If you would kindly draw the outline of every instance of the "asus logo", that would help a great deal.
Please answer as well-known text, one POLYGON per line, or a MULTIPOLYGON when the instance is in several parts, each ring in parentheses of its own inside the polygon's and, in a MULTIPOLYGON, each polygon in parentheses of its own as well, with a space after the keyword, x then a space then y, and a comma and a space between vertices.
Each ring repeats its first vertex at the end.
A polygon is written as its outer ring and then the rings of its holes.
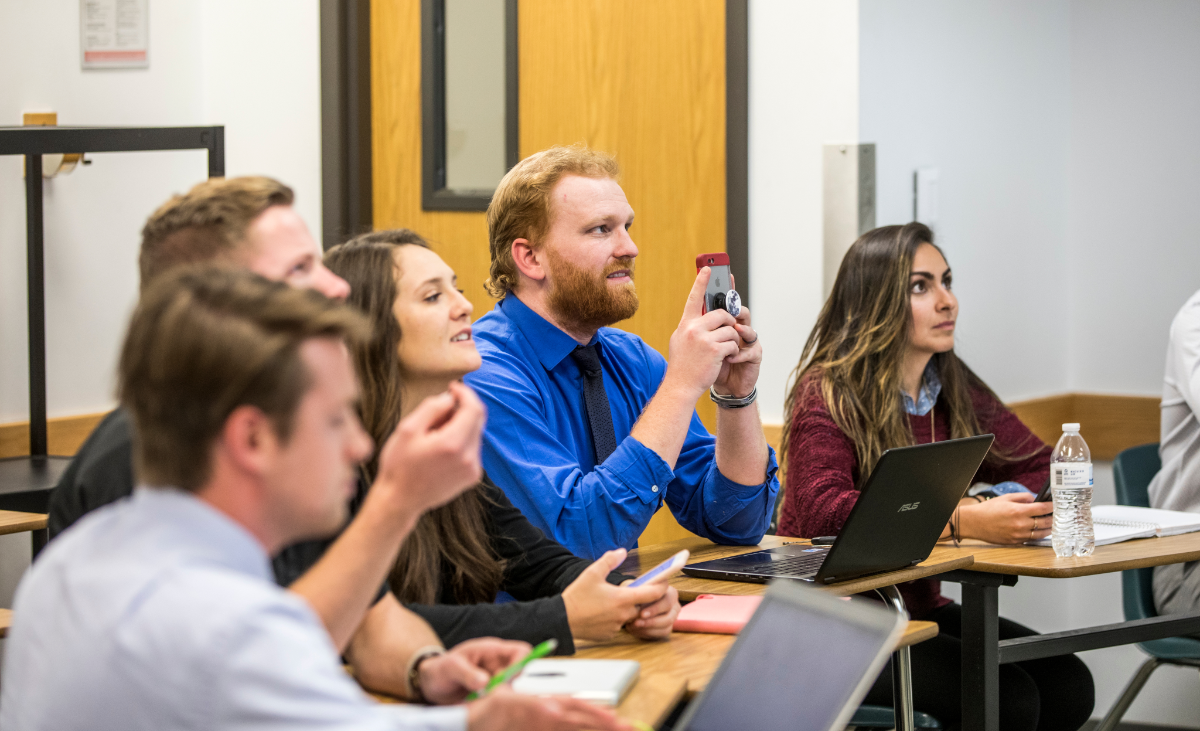
POLYGON ((897 512, 903 512, 908 511, 915 510, 919 507, 920 501, 902 505, 897 512))

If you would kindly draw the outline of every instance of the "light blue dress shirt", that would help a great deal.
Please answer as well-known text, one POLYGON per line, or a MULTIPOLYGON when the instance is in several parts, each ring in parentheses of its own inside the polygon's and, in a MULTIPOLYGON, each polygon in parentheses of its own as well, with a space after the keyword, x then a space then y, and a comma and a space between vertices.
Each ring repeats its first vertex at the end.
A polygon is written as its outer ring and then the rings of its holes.
POLYGON ((178 490, 138 488, 133 496, 95 511, 52 542, 20 583, 14 607, 14 623, 7 640, 0 697, 0 727, 7 731, 144 730, 385 729, 460 731, 467 725, 463 707, 433 709, 381 705, 371 701, 347 674, 323 625, 305 601, 273 584, 267 555, 248 531, 199 499, 178 490))
MULTIPOLYGON (((926 416, 932 411, 942 390, 942 384, 935 365, 931 359, 924 370, 922 384, 918 393, 918 399, 914 402, 910 394, 901 389, 902 401, 906 413, 916 416, 926 416)), ((1031 491, 1021 483, 1013 481, 1005 481, 986 488, 996 495, 1031 491)))
POLYGON ((569 355, 579 343, 511 295, 475 324, 474 335, 484 364, 465 378, 487 404, 488 416, 482 459, 489 476, 534 525, 578 555, 594 559, 612 548, 632 548, 656 511, 665 503, 684 527, 719 544, 755 545, 768 527, 778 485, 775 451, 769 450, 764 483, 744 486, 723 476, 716 467, 715 442, 694 412, 679 457, 673 470, 654 452, 629 434, 664 378, 666 360, 636 336, 614 328, 601 328, 591 343, 597 345, 618 448, 601 465, 596 464, 579 369, 569 355))

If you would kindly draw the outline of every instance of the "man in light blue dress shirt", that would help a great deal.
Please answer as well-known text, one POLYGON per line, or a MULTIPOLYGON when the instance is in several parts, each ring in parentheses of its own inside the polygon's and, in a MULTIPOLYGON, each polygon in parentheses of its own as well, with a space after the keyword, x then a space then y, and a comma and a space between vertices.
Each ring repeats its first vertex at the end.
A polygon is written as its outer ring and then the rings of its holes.
MULTIPOLYGON (((0 721, 5 731, 99 729, 492 729, 625 728, 609 713, 579 701, 549 701, 501 691, 465 707, 431 709, 373 704, 343 669, 328 632, 308 603, 272 583, 268 556, 286 544, 334 533, 344 521, 358 466, 374 447, 356 417, 357 386, 345 341, 367 336, 368 325, 354 312, 314 292, 298 290, 244 271, 211 268, 166 274, 146 291, 133 318, 120 358, 119 393, 136 426, 135 461, 141 484, 133 497, 96 510, 51 544, 19 585, 5 656, 0 721)), ((378 585, 420 514, 451 499, 480 479, 479 442, 485 411, 469 389, 459 386, 420 405, 381 449, 380 474, 359 513, 392 526, 395 539, 386 546, 352 546, 341 540, 331 550, 366 550, 374 560, 360 563, 363 583, 378 585)))
MULTIPOLYGON (((703 294, 711 273, 706 266, 698 275, 670 343, 669 361, 634 335, 607 326, 631 317, 638 307, 633 264, 639 250, 628 233, 635 214, 616 179, 619 170, 612 157, 581 147, 554 147, 521 161, 502 179, 488 210, 492 265, 488 290, 503 301, 477 322, 474 332, 483 366, 464 378, 485 401, 489 412, 483 452, 485 471, 535 525, 577 554, 594 560, 610 549, 632 548, 656 511, 665 503, 685 528, 721 544, 757 544, 768 526, 778 487, 775 455, 765 441, 754 395, 763 351, 746 307, 736 318, 723 310, 703 311, 703 294), (716 436, 709 434, 694 411, 695 402, 708 392, 718 404, 716 436)), ((672 266, 685 273, 693 262, 683 258, 672 266)))

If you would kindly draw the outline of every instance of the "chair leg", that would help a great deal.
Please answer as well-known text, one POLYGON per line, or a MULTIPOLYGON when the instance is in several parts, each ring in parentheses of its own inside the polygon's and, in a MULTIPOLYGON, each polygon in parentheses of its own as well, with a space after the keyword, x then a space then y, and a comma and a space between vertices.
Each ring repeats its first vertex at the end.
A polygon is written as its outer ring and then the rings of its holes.
POLYGON ((48 529, 44 528, 43 529, 31 531, 31 557, 35 559, 48 542, 48 529))
POLYGON ((1158 658, 1152 657, 1147 659, 1135 674, 1117 701, 1094 731, 1114 731, 1128 709, 1151 675, 1162 663, 1158 658))

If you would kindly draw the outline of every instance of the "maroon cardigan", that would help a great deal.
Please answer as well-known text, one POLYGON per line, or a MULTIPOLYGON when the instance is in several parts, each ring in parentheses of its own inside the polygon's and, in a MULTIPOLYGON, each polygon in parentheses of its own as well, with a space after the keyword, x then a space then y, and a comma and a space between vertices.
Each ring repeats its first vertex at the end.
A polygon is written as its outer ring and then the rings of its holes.
MULTIPOLYGON (((779 523, 779 534, 805 538, 838 534, 858 498, 857 485, 860 475, 853 443, 835 423, 818 388, 812 388, 795 408, 787 448, 786 493, 779 523)), ((1011 411, 985 392, 976 390, 972 394, 982 433, 995 433, 994 449, 1018 456, 1033 454, 1026 459, 1015 461, 985 460, 972 481, 996 484, 1005 481, 1017 481, 1037 493, 1042 488, 1049 472, 1051 448, 1034 435, 1011 411)), ((940 594, 940 582, 926 579, 901 584, 899 588, 912 618, 920 619, 952 601, 940 594)), ((929 443, 931 439, 931 417, 927 414, 923 416, 908 415, 915 444, 929 443)), ((940 396, 932 412, 937 441, 949 439, 949 420, 943 400, 940 396)), ((805 377, 806 386, 814 376, 805 377)))

